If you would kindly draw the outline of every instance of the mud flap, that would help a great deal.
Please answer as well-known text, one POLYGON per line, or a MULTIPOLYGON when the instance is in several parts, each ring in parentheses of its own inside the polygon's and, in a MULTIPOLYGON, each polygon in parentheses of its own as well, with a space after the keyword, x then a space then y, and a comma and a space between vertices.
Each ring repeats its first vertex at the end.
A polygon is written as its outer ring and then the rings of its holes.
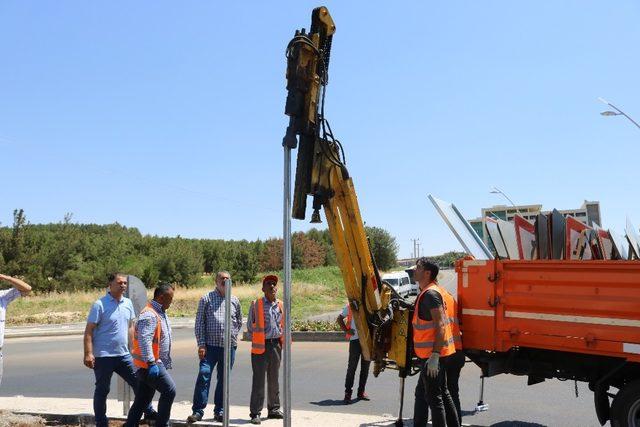
POLYGON ((594 393, 594 401, 595 409, 598 420, 603 427, 610 418, 610 405, 608 393, 609 388, 609 384, 601 384, 595 386, 594 393))

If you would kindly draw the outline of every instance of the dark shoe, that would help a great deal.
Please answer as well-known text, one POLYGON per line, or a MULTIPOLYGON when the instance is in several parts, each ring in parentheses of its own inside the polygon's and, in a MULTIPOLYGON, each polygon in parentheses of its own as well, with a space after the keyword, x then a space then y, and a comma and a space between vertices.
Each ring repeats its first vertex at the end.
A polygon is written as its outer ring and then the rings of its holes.
POLYGON ((158 413, 156 411, 152 411, 144 414, 144 416, 143 420, 148 421, 153 421, 157 420, 158 413))
POLYGON ((251 415, 250 423, 256 425, 257 425, 261 424, 261 420, 260 415, 251 415))
POLYGON ((268 414, 267 418, 272 419, 283 419, 284 417, 284 416, 283 412, 279 409, 274 409, 276 410, 269 411, 268 414))
POLYGON ((187 420, 186 418, 187 423, 194 423, 199 421, 202 420, 203 416, 202 414, 194 412, 193 414, 187 417, 187 420))
POLYGON ((359 392, 357 396, 358 399, 361 400, 369 401, 370 399, 366 392, 362 391, 364 392, 359 392))
POLYGON ((343 400, 344 404, 350 404, 351 402, 351 393, 347 392, 346 392, 343 400))
POLYGON ((223 414, 221 413, 216 413, 218 414, 214 414, 214 421, 219 422, 223 422, 223 414))

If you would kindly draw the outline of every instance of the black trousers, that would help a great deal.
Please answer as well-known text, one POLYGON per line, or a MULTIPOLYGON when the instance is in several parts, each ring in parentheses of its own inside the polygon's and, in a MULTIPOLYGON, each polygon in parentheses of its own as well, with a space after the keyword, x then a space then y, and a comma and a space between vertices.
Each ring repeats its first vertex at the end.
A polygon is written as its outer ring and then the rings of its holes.
POLYGON ((446 373, 447 379, 447 387, 455 406, 460 424, 462 424, 462 414, 459 393, 459 383, 460 373, 464 366, 465 362, 465 355, 462 350, 458 350, 455 354, 445 358, 446 373))
POLYGON ((363 358, 359 339, 354 339, 349 342, 349 355, 347 371, 345 381, 345 393, 351 394, 353 388, 358 361, 360 361, 360 374, 359 379, 358 394, 364 392, 369 373, 370 361, 367 361, 363 358))
POLYGON ((432 427, 459 427, 460 425, 454 404, 452 400, 447 387, 446 368, 445 362, 447 358, 440 358, 438 375, 434 378, 428 376, 426 361, 423 361, 422 369, 419 377, 415 392, 414 415, 414 427, 427 427, 429 408, 432 412, 432 427))

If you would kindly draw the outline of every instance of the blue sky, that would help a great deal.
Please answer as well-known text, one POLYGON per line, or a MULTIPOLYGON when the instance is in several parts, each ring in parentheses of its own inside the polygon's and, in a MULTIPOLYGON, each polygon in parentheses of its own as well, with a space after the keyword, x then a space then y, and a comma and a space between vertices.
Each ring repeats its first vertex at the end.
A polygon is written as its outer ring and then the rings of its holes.
MULTIPOLYGON (((282 139, 288 119, 283 115, 285 96, 285 47, 296 28, 308 27, 313 2, 133 2, 29 1, 0 2, 0 178, 0 223, 10 225, 13 208, 24 208, 31 223, 58 222, 69 211, 76 222, 119 223, 153 234, 204 238, 255 239, 282 235, 282 139)), ((542 203, 545 208, 575 208, 585 199, 600 200, 604 226, 623 230, 627 214, 640 225, 640 204, 635 183, 640 179, 640 131, 622 117, 601 117, 600 95, 640 120, 637 47, 640 43, 640 2, 630 0, 613 2, 577 1, 510 2, 326 2, 336 23, 326 109, 333 129, 344 146, 366 223, 388 229, 397 239, 402 257, 412 254, 411 238, 419 238, 425 255, 460 248, 427 200, 428 193, 455 203, 468 218, 478 216, 482 207, 506 202, 488 190, 497 185, 517 203, 542 203)), ((293 230, 307 230, 310 224, 294 221, 293 230)))

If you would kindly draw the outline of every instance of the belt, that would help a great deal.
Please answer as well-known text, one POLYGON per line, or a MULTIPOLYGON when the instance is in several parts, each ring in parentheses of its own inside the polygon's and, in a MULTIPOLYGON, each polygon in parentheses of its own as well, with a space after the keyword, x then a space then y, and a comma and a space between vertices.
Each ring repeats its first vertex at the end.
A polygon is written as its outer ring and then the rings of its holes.
POLYGON ((268 343, 274 344, 276 343, 280 343, 280 338, 271 338, 264 340, 268 343))

